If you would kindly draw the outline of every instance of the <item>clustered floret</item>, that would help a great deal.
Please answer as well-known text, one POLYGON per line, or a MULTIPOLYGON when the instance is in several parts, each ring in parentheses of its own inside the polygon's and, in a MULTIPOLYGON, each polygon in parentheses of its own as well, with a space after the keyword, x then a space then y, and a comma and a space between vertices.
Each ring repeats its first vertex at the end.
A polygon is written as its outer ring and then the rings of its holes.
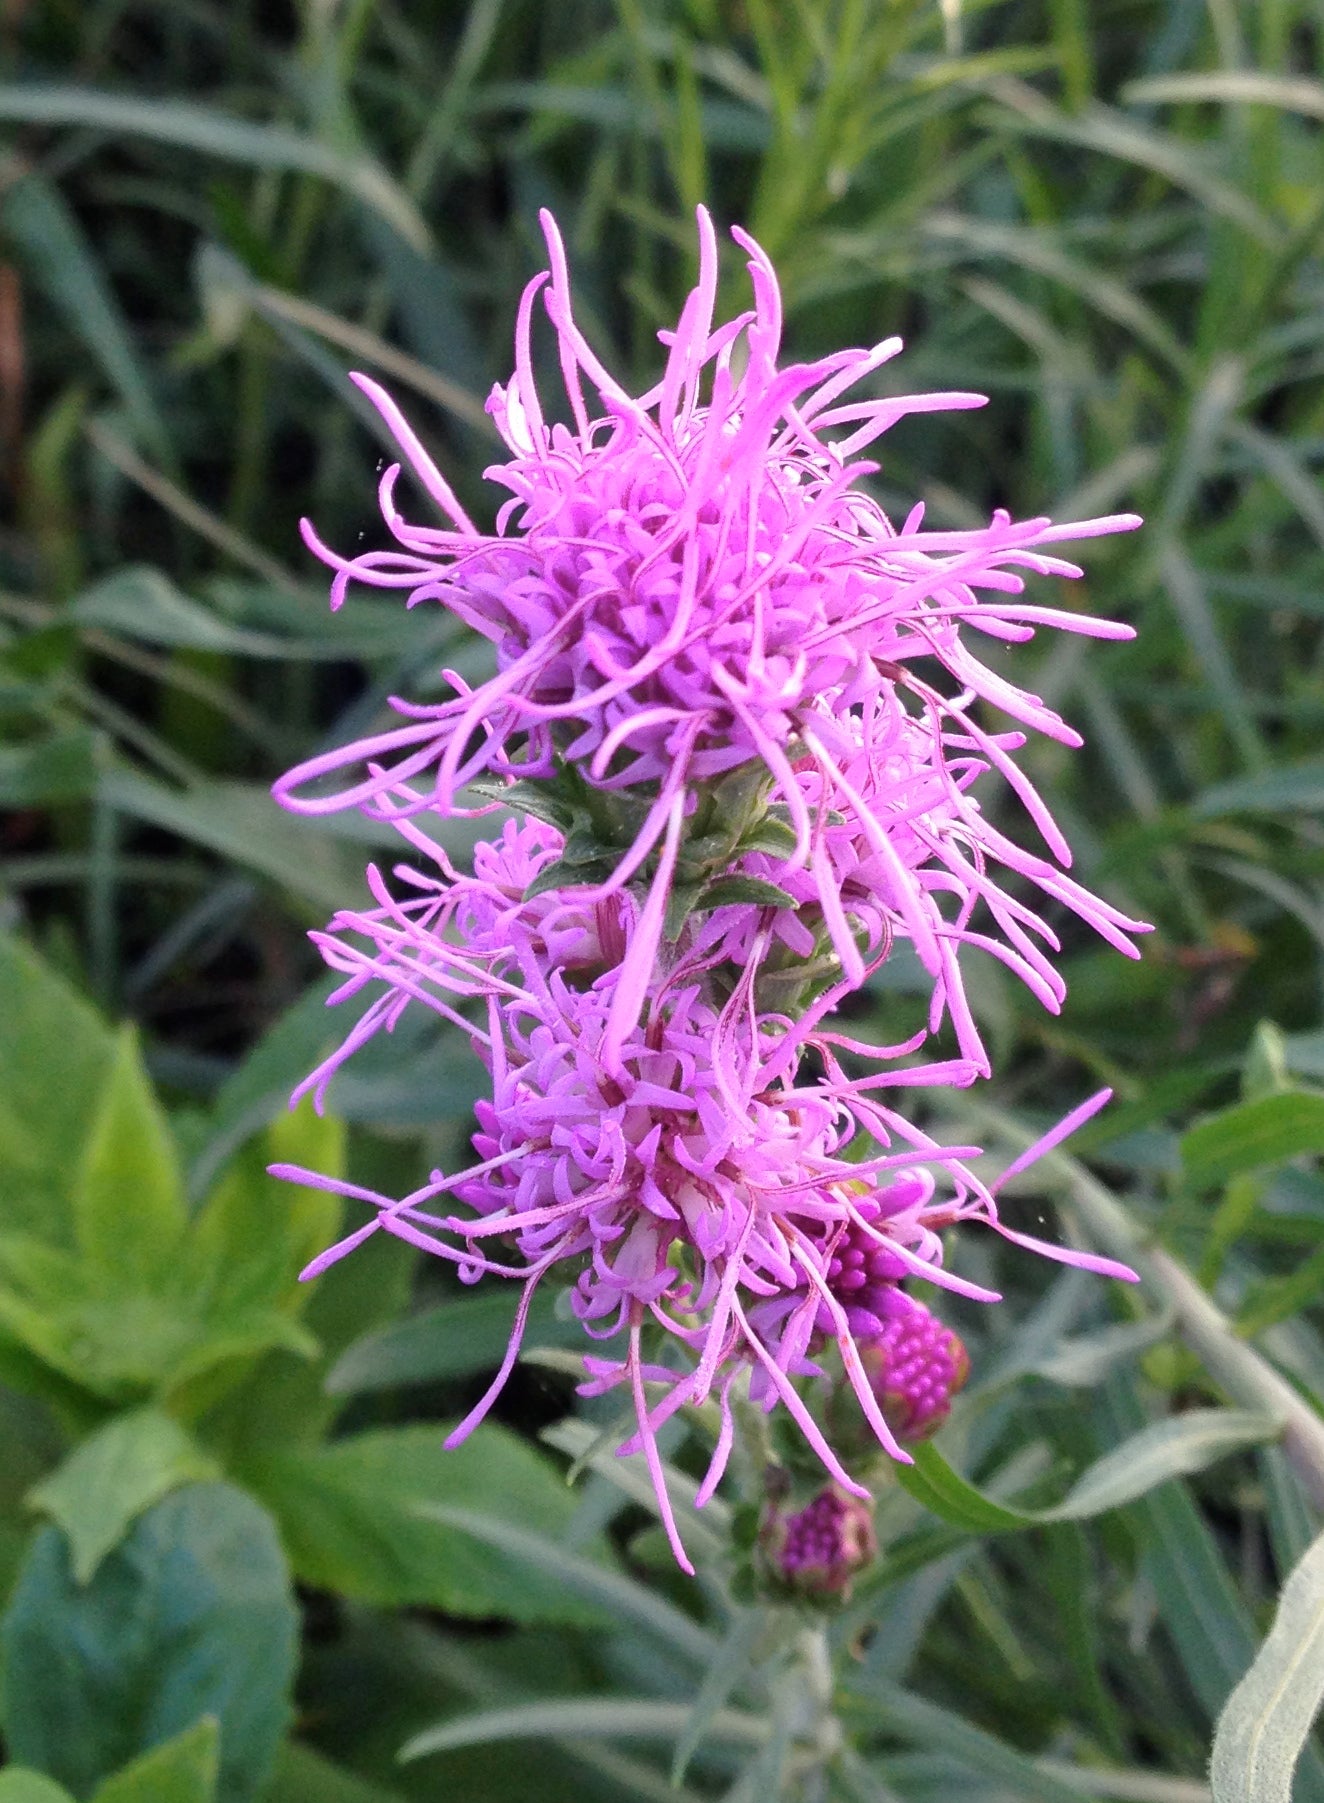
MULTIPOLYGON (((390 397, 359 377, 448 526, 413 525, 396 506, 397 464, 381 478, 381 511, 397 547, 342 559, 307 529, 308 542, 334 569, 333 606, 354 581, 407 591, 410 606, 439 601, 493 643, 496 672, 476 688, 447 670, 450 700, 392 703, 406 723, 305 763, 276 784, 283 803, 312 815, 351 806, 393 826, 422 862, 367 872, 373 906, 339 914, 314 941, 344 981, 332 1001, 371 997, 341 1047, 306 1082, 320 1099, 344 1059, 413 1006, 462 1026, 491 1073, 492 1095, 477 1105, 476 1163, 397 1201, 338 1184, 376 1212, 309 1269, 316 1271, 380 1228, 453 1262, 462 1278, 514 1277, 523 1287, 504 1366, 452 1442, 482 1418, 515 1363, 534 1291, 555 1273, 586 1333, 613 1344, 585 1361, 588 1391, 629 1388, 638 1426, 622 1449, 644 1451, 676 1555, 685 1566, 655 1440, 676 1409, 717 1399, 721 1427, 699 1500, 712 1494, 732 1446, 732 1391, 787 1410, 843 1493, 868 1495, 831 1447, 804 1393, 829 1345, 876 1440, 893 1457, 941 1421, 967 1368, 959 1341, 901 1287, 915 1276, 983 1301, 994 1294, 944 1269, 942 1231, 970 1218, 1062 1261, 1126 1277, 1126 1267, 1009 1231, 964 1148, 942 1148, 883 1096, 902 1087, 967 1084, 990 1068, 961 979, 962 950, 992 953, 1054 1011, 1064 996, 1046 907, 1065 907, 1132 956, 1136 923, 1065 875, 1067 842, 1013 756, 1025 734, 982 726, 980 702, 1070 744, 1079 741, 1053 711, 974 657, 968 632, 1018 643, 1042 624, 1114 638, 1130 629, 1021 600, 1023 573, 1078 576, 1051 546, 1136 525, 1127 514, 1064 527, 997 514, 983 531, 925 532, 918 507, 897 531, 859 483, 877 467, 856 454, 908 413, 980 405, 973 394, 842 400, 900 349, 898 341, 779 368, 780 301, 771 264, 745 234, 755 307, 716 326, 717 239, 700 212, 700 280, 684 306, 659 384, 636 399, 605 370, 573 320, 565 256, 553 221, 544 215, 551 269, 526 288, 517 322, 515 375, 488 403, 511 457, 486 473, 511 492, 489 535, 475 528, 390 397), (903 942, 912 946, 933 986, 926 1024, 901 1046, 869 1047, 831 1026, 832 1011, 903 942), (461 874, 425 829, 428 818, 506 809, 518 812, 461 874), (531 328, 539 299, 556 333, 572 424, 548 424, 532 375, 531 328), (1051 854, 1026 852, 987 820, 973 788, 991 770, 1011 784, 1051 854), (956 1055, 912 1061, 947 1021, 956 1055)), ((1051 1144, 1107 1098, 1105 1091, 1048 1136, 1051 1144)))

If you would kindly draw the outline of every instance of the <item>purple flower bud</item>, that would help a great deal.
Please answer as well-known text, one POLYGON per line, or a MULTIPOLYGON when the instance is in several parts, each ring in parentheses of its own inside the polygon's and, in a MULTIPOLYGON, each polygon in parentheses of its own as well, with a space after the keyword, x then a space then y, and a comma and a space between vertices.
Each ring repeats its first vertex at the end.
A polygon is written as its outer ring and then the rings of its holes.
POLYGON ((895 1289, 881 1331, 860 1342, 860 1353, 872 1390, 888 1423, 903 1444, 928 1438, 948 1418, 953 1396, 964 1386, 969 1374, 969 1360, 961 1339, 920 1303, 895 1289))
POLYGON ((878 1553, 871 1506, 834 1483, 826 1486, 808 1505, 794 1514, 784 1515, 775 1503, 770 1506, 759 1534, 763 1557, 775 1581, 799 1598, 820 1601, 847 1601, 854 1578, 871 1563, 878 1553))

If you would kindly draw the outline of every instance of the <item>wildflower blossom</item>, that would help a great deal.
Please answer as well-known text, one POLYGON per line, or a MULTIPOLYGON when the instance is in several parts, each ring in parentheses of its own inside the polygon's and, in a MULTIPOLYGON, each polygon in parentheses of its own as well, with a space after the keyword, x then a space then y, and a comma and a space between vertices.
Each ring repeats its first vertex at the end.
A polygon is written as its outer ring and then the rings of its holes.
POLYGON ((1133 923, 1062 875, 1071 854, 1047 807, 1012 759, 1021 733, 988 731, 974 716, 979 701, 1069 745, 1079 739, 1047 704, 979 661, 967 634, 1017 643, 1043 625, 1101 637, 1130 637, 1130 628, 1021 598, 1025 575, 1077 577, 1057 545, 1134 527, 1131 514, 1060 525, 998 513, 978 531, 926 531, 920 506, 897 529, 859 484, 878 466, 859 454, 907 414, 978 407, 983 397, 962 392, 845 400, 899 351, 899 339, 780 367, 781 303, 773 267, 752 238, 732 232, 749 259, 753 309, 716 324, 718 257, 712 222, 699 210, 700 274, 672 332, 660 381, 632 397, 602 364, 574 320, 566 258, 554 221, 542 215, 551 268, 528 284, 518 312, 514 376, 488 403, 510 457, 486 474, 510 494, 489 534, 475 527, 393 401, 369 378, 355 378, 395 435, 405 461, 450 523, 413 524, 397 506, 398 464, 381 478, 381 512, 398 548, 343 558, 305 526, 309 545, 334 569, 333 606, 355 582, 407 592, 410 606, 439 601, 494 644, 496 673, 474 689, 448 671, 453 697, 435 704, 395 701, 404 724, 307 761, 276 784, 284 805, 312 815, 354 805, 390 818, 461 809, 464 785, 484 776, 564 786, 567 773, 596 798, 595 826, 610 857, 603 895, 643 879, 649 892, 622 962, 606 1044, 614 1059, 642 1008, 674 883, 725 871, 758 835, 781 829, 775 880, 804 871, 847 979, 864 980, 859 921, 876 956, 898 935, 909 938, 934 983, 934 1024, 950 1011, 967 1057, 989 1068, 962 990, 956 948, 975 943, 1005 960, 1054 1009, 1062 987, 1041 947, 1057 948, 1051 926, 994 884, 989 865, 1009 867, 1128 952, 1133 923), (988 767, 1011 783, 1051 854, 1029 854, 990 826, 969 786, 988 767), (555 331, 571 423, 549 423, 532 370, 531 331, 540 300, 555 331), (717 786, 736 772, 754 772, 747 807, 714 833, 698 823, 717 786))
MULTIPOLYGON (((708 1500, 730 1457, 736 1384, 761 1408, 786 1410, 823 1466, 830 1488, 785 1526, 783 1551, 810 1586, 833 1588, 869 1540, 853 1499, 866 1496, 808 1400, 815 1386, 853 1397, 875 1443, 896 1458, 942 1419, 966 1371, 961 1343, 902 1287, 913 1277, 980 1301, 997 1295, 946 1266, 946 1230, 975 1222, 1043 1255, 1122 1278, 1126 1267, 1009 1229, 966 1147, 942 1147, 894 1105, 890 1090, 968 1084, 990 1068, 962 983, 962 950, 991 952, 1053 1010, 1063 1000, 1050 910, 1067 909, 1128 953, 1137 924, 1068 877, 1070 850, 1015 757, 1027 727, 1076 743, 1057 714, 973 655, 969 632, 1017 643, 1043 625, 1119 638, 1130 629, 1020 600, 1024 575, 1076 576, 1055 545, 1136 525, 1127 514, 1065 526, 999 514, 979 532, 926 532, 918 507, 898 530, 859 485, 877 466, 857 455, 906 413, 977 406, 972 394, 843 400, 900 348, 897 341, 779 368, 780 302, 772 266, 746 235, 754 309, 716 325, 717 240, 700 212, 700 278, 672 333, 660 382, 631 398, 601 364, 574 322, 561 239, 544 215, 551 270, 526 288, 516 329, 516 374, 489 402, 510 457, 487 473, 510 493, 490 534, 473 525, 389 396, 358 377, 449 525, 410 524, 396 506, 397 465, 383 475, 379 499, 397 548, 343 559, 307 529, 310 545, 334 568, 333 606, 356 580, 442 603, 493 643, 496 673, 475 688, 448 671, 449 700, 393 703, 405 724, 306 762, 276 785, 286 805, 314 815, 350 805, 393 825, 421 862, 368 871, 371 905, 340 913, 314 941, 344 981, 332 1000, 368 999, 345 1041, 305 1082, 320 1100, 345 1058, 420 1005, 468 1033, 492 1080, 476 1111, 475 1162, 397 1199, 286 1166, 281 1172, 367 1203, 370 1218, 308 1267, 311 1275, 382 1229, 452 1263, 463 1280, 512 1279, 521 1287, 506 1359, 451 1444, 480 1422, 512 1370, 539 1285, 563 1280, 570 1308, 602 1350, 585 1358, 585 1393, 628 1390, 636 1422, 620 1451, 643 1451, 676 1558, 688 1569, 658 1452, 658 1431, 682 1407, 713 1403, 720 1430, 697 1499, 708 1500), (894 951, 908 939, 933 984, 927 1024, 900 1046, 863 1045, 832 1025, 833 1009, 894 951), (463 875, 425 830, 427 815, 481 812, 504 800, 539 817, 506 824, 463 875), (531 329, 540 300, 556 333, 571 423, 549 425, 532 374, 531 329), (990 773, 1005 779, 1038 829, 1048 855, 1025 850, 988 821, 975 790, 990 773), (954 1028, 954 1057, 911 1061, 944 1021, 954 1028), (984 701, 1018 723, 995 731, 976 714, 984 701)), ((1108 1092, 1081 1106, 1005 1173, 1010 1176, 1102 1105, 1108 1092)))
POLYGON ((484 1416, 515 1364, 533 1294, 553 1271, 570 1281, 570 1305, 591 1337, 624 1340, 624 1350, 585 1359, 590 1393, 627 1386, 638 1424, 626 1446, 644 1450, 678 1559, 687 1564, 662 1479, 656 1432, 676 1409, 716 1397, 723 1428, 699 1497, 711 1495, 731 1449, 731 1386, 744 1373, 756 1403, 787 1408, 835 1483, 866 1495, 840 1461, 792 1380, 823 1375, 816 1354, 831 1341, 875 1439, 896 1458, 906 1457, 863 1353, 872 1345, 910 1357, 893 1331, 898 1281, 916 1275, 976 1300, 996 1295, 944 1267, 943 1229, 971 1220, 1069 1263, 1126 1276, 1125 1266, 1016 1235, 999 1220, 994 1194, 967 1165, 973 1148, 943 1148, 875 1095, 880 1087, 950 1078, 944 1066, 890 1068, 861 1079, 845 1075, 838 1036, 756 1007, 757 957, 721 1004, 708 992, 712 924, 687 927, 653 977, 643 1015, 613 1057, 606 1049, 621 948, 638 922, 639 902, 626 891, 592 901, 573 890, 523 897, 560 848, 552 828, 508 823, 499 842, 478 848, 473 878, 411 876, 402 900, 373 872, 377 908, 340 916, 317 939, 329 963, 347 977, 338 998, 383 986, 344 1045, 304 1085, 320 1090, 348 1054, 414 1000, 464 1024, 492 1076, 492 1096, 477 1103, 476 1163, 397 1200, 281 1166, 282 1173, 368 1202, 375 1214, 309 1268, 316 1272, 380 1228, 451 1262, 467 1282, 490 1274, 523 1286, 507 1355, 489 1390, 451 1437, 458 1441, 484 1416), (670 1363, 644 1350, 644 1329, 673 1343, 670 1363), (823 1079, 800 1081, 801 1055, 809 1049, 823 1066, 823 1079))

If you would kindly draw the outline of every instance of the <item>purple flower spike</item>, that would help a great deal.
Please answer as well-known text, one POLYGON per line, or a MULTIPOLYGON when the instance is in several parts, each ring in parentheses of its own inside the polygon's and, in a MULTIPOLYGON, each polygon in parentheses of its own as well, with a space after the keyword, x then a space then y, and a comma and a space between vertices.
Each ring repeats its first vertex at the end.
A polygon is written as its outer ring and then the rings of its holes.
MULTIPOLYGON (((915 1275, 978 1301, 998 1297, 945 1267, 944 1230, 964 1221, 980 1223, 1062 1261, 1130 1278, 1125 1266, 1012 1233, 999 1222, 995 1196, 965 1162, 978 1149, 942 1147, 875 1095, 882 1087, 970 1080, 965 1066, 909 1066, 851 1080, 838 1063, 839 1037, 755 1006, 759 961, 754 956, 722 1005, 707 990, 729 930, 718 912, 685 926, 667 962, 653 969, 640 1020, 608 1051, 614 1000, 640 906, 628 891, 597 901, 587 889, 524 894, 561 847, 550 827, 508 823, 499 841, 476 848, 473 878, 400 869, 401 900, 372 872, 377 908, 339 916, 315 940, 346 981, 333 1001, 381 986, 345 1043, 304 1084, 318 1094, 349 1055, 414 1001, 465 1027, 492 1077, 492 1099, 477 1102, 476 1164, 397 1200, 287 1169, 281 1173, 369 1203, 376 1216, 314 1262, 312 1275, 380 1229, 453 1263, 462 1279, 518 1278, 523 1290, 507 1357, 489 1390, 451 1438, 463 1438, 490 1408, 515 1363, 532 1294, 553 1271, 570 1281, 570 1304, 591 1338, 622 1340, 624 1350, 586 1360, 586 1394, 627 1387, 638 1425, 621 1450, 644 1451, 679 1562, 687 1564, 662 1477, 655 1436, 676 1410, 715 1398, 723 1428, 699 1497, 711 1495, 731 1450, 731 1386, 744 1375, 755 1404, 786 1408, 835 1483, 864 1495, 797 1389, 797 1379, 822 1377, 815 1355, 830 1340, 874 1441, 898 1460, 921 1411, 937 1416, 930 1370, 938 1342, 918 1347, 923 1310, 900 1295, 897 1283, 915 1275), (798 1065, 807 1050, 823 1065, 820 1080, 800 1082, 798 1065), (893 1359, 889 1382, 879 1389, 879 1347, 893 1359), (643 1330, 674 1351, 644 1356, 643 1330), (913 1404, 897 1428, 894 1391, 913 1404)), ((1071 1117, 1078 1124, 1106 1099, 1106 1092, 1071 1117)))
MULTIPOLYGON (((942 1146, 905 1114, 890 1091, 969 1085, 990 1067, 963 984, 962 953, 987 951, 1054 1012, 1064 1000, 1055 923, 1065 909, 1128 955, 1143 927, 1069 877, 1068 843, 1015 757, 1029 728, 1074 745, 1078 737, 1043 701, 977 659, 972 634, 1015 645, 1043 626, 1120 639, 1131 629, 1021 598, 1026 577, 1077 577, 1058 545, 1135 527, 1131 514, 1063 525, 999 513, 979 531, 925 531, 920 507, 896 528, 861 485, 879 467, 860 454, 907 414, 980 406, 975 394, 858 398, 899 341, 780 366, 781 301, 769 259, 742 231, 754 306, 717 322, 718 241, 701 209, 699 279, 670 332, 660 380, 634 397, 604 368, 574 320, 565 254, 554 221, 542 215, 551 267, 526 287, 516 325, 515 374, 488 402, 509 457, 486 474, 508 493, 490 533, 471 522, 392 399, 357 376, 402 449, 379 489, 393 548, 342 558, 305 526, 306 541, 334 570, 333 607, 356 581, 443 606, 491 642, 494 674, 476 686, 444 670, 451 697, 433 705, 396 699, 397 726, 304 763, 275 786, 284 805, 314 816, 350 806, 392 825, 416 862, 367 871, 370 899, 311 936, 360 1012, 342 1044, 304 1082, 319 1103, 346 1059, 420 1007, 468 1035, 492 1082, 476 1109, 475 1162, 396 1199, 287 1166, 278 1172, 366 1205, 370 1216, 307 1268, 311 1277, 379 1231, 450 1262, 463 1282, 510 1278, 520 1289, 505 1359, 450 1444, 481 1422, 515 1365, 538 1286, 558 1282, 590 1341, 583 1393, 624 1389, 635 1421, 619 1451, 643 1453, 676 1559, 689 1571, 657 1440, 672 1415, 703 1408, 718 1432, 696 1501, 709 1500, 732 1454, 738 1400, 791 1417, 829 1486, 777 1526, 778 1580, 800 1595, 841 1596, 874 1544, 855 1464, 933 1432, 966 1376, 961 1342, 901 1288, 913 1277, 981 1302, 998 1296, 947 1266, 947 1230, 973 1222, 1045 1257, 1128 1280, 1128 1267, 1008 1228, 968 1146, 942 1146), (931 982, 927 1019, 903 1044, 875 1047, 834 1029, 831 1013, 902 941, 908 940, 931 982), (459 872, 427 829, 429 817, 492 812, 506 803, 529 817, 475 850, 472 873, 459 872), (540 307, 556 335, 566 418, 552 422, 533 377, 532 331, 540 307), (1002 778, 1043 843, 1028 851, 984 815, 981 784, 1002 778), (446 523, 411 523, 395 497, 406 464, 446 523), (946 1024, 950 1056, 913 1057, 946 1024)), ((1078 1107, 1008 1168, 1012 1178, 1104 1105, 1106 1091, 1078 1107)))
POLYGON ((1130 935, 1143 929, 1062 874, 1071 854, 1044 801, 1012 760, 1023 734, 987 730, 975 716, 978 701, 1071 745, 1079 738, 1047 705, 980 662, 964 634, 1018 643, 1043 626, 1118 639, 1132 629, 1022 598, 1025 576, 1079 576, 1057 546, 1138 525, 1129 513, 1065 525, 998 514, 979 531, 924 531, 921 506, 897 529, 859 484, 879 466, 859 455, 907 414, 979 407, 984 397, 960 392, 846 400, 900 350, 899 339, 780 367, 781 301, 771 262, 743 231, 731 234, 747 254, 754 308, 716 324, 718 248, 710 217, 699 210, 700 277, 671 332, 661 380, 635 398, 604 368, 574 320, 565 254, 554 220, 542 214, 551 268, 528 285, 518 315, 514 376, 488 402, 510 457, 485 473, 510 494, 490 535, 473 526, 394 403, 370 378, 356 376, 447 525, 414 525, 396 506, 397 464, 381 480, 382 516, 398 548, 341 557, 304 524, 309 546, 335 570, 331 604, 339 606, 352 582, 404 591, 410 604, 441 603, 493 643, 496 674, 434 706, 396 701, 402 725, 305 762, 275 785, 284 805, 314 815, 354 805, 385 818, 462 811, 461 792, 476 777, 553 782, 564 769, 623 808, 608 891, 636 878, 652 886, 627 958, 607 1041, 614 1058, 639 1012, 689 820, 722 777, 743 769, 763 773, 755 813, 773 809, 787 836, 775 880, 804 871, 849 982, 864 980, 859 923, 883 953, 897 934, 911 940, 934 984, 934 1024, 950 1013, 966 1055, 985 1073, 989 1067, 961 987, 956 951, 965 942, 1000 956, 1052 1010, 1061 1003, 1052 927, 996 883, 989 867, 1008 867, 1134 956, 1130 935), (1023 850, 988 824, 969 786, 990 768, 1006 778, 1044 841, 1049 857, 1023 850), (550 422, 534 381, 530 332, 539 304, 555 329, 570 422, 550 422))

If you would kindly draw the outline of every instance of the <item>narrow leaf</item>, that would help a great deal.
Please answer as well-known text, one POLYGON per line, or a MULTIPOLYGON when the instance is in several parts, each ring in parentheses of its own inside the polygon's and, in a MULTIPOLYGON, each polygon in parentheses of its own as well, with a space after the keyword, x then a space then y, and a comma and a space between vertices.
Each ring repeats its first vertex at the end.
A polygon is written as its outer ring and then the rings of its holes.
POLYGON ((1180 1143, 1183 1166, 1188 1181, 1197 1189, 1215 1188, 1237 1175, 1258 1170, 1303 1154, 1324 1152, 1324 1096, 1302 1091, 1290 1091, 1267 1095, 1234 1106, 1205 1119, 1185 1134, 1180 1143))
MULTIPOLYGON (((455 1748, 514 1738, 556 1738, 578 1736, 671 1741, 684 1729, 690 1713, 688 1704, 642 1699, 602 1698, 594 1700, 564 1699, 483 1711, 444 1723, 415 1736, 401 1749, 400 1758, 407 1761, 455 1748)), ((729 1744, 759 1745, 767 1738, 767 1726, 761 1718, 731 1711, 718 1711, 709 1724, 709 1737, 729 1744)))
POLYGON ((1313 1720, 1324 1700, 1324 1537, 1319 1536, 1287 1579, 1272 1627, 1253 1664, 1230 1697, 1216 1728, 1211 1766, 1214 1803, 1290 1803, 1294 1773, 1313 1720))
POLYGON ((432 242, 428 228, 411 200, 383 169, 366 157, 347 155, 314 138, 286 127, 254 122, 194 103, 73 86, 26 83, 0 85, 0 120, 98 130, 170 144, 248 166, 299 171, 324 179, 351 193, 375 209, 418 249, 426 250, 432 242))

